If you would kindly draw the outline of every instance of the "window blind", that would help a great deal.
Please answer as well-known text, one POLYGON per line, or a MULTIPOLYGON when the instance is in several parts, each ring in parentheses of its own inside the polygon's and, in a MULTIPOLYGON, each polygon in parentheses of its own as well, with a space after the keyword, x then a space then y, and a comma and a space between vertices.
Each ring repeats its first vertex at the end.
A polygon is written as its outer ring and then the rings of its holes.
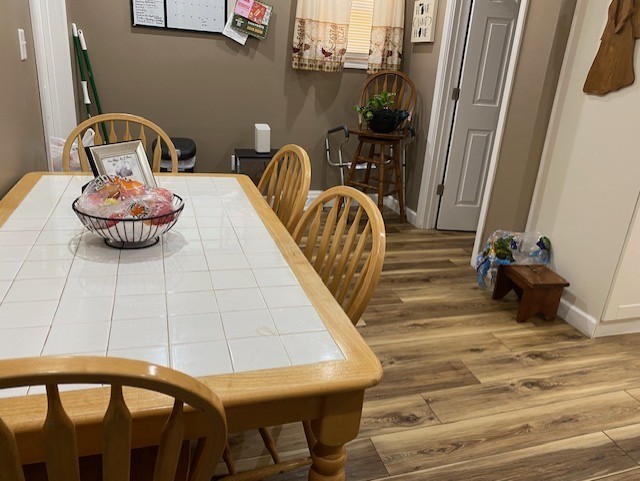
POLYGON ((373 15, 373 8, 374 0, 352 0, 352 4, 348 35, 347 56, 351 59, 361 59, 369 54, 373 15))

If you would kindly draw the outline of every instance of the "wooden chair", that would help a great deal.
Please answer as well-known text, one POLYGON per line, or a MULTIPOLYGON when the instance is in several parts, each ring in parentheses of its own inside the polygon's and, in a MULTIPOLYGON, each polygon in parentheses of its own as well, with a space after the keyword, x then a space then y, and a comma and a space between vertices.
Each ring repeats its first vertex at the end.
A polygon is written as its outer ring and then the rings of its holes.
POLYGON ((62 167, 65 172, 70 172, 70 155, 73 144, 76 140, 81 169, 84 172, 90 172, 91 170, 82 140, 82 136, 89 127, 95 131, 94 144, 99 145, 140 139, 147 153, 148 158, 152 160, 152 169, 155 173, 160 171, 162 143, 166 144, 171 155, 172 173, 178 173, 178 157, 173 143, 164 130, 154 123, 142 117, 124 113, 108 113, 94 116, 80 123, 67 137, 62 154, 62 167), (156 140, 155 149, 151 147, 152 140, 156 140), (106 131, 107 138, 103 138, 106 131))
MULTIPOLYGON (((111 384, 110 401, 103 420, 103 433, 102 471, 104 481, 130 480, 130 455, 132 440, 132 417, 123 397, 123 385, 161 393, 174 398, 174 405, 158 440, 159 447, 154 469, 153 481, 174 480, 184 439, 185 417, 182 406, 186 404, 195 412, 188 415, 198 415, 197 422, 205 434, 199 441, 189 472, 189 481, 209 481, 224 448, 226 440, 226 419, 223 407, 217 396, 203 384, 183 373, 144 362, 115 358, 79 357, 43 357, 0 361, 0 389, 38 385, 46 385, 48 411, 42 429, 46 468, 49 481, 80 481, 76 427, 61 403, 58 384, 111 384)), ((14 434, 0 416, 0 479, 24 481, 23 469, 14 434)), ((7 420, 11 413, 1 413, 7 420)))
POLYGON ((311 176, 311 167, 309 157, 306 151, 297 145, 289 144, 280 149, 269 163, 258 184, 258 190, 265 196, 267 201, 291 234, 305 206, 310 186, 311 176))
POLYGON ((381 71, 368 79, 364 84, 360 93, 358 104, 363 105, 374 95, 384 91, 395 94, 393 108, 406 110, 410 115, 394 132, 387 134, 377 133, 368 129, 365 121, 359 115, 359 124, 357 129, 349 129, 349 133, 358 136, 358 144, 352 161, 349 166, 345 185, 361 188, 365 192, 372 190, 378 194, 378 207, 382 211, 384 197, 388 195, 397 194, 400 213, 402 223, 406 221, 404 202, 405 170, 403 143, 413 131, 410 126, 416 103, 416 91, 413 83, 407 75, 396 71, 381 71), (364 170, 364 179, 359 179, 357 175, 358 170, 364 170), (376 174, 372 176, 372 166, 376 166, 376 174))
POLYGON ((350 187, 338 186, 327 190, 317 197, 301 217, 293 236, 305 255, 353 323, 355 325, 359 320, 374 292, 380 277, 385 256, 386 240, 385 228, 381 213, 371 199, 365 194, 350 187), (357 206, 354 213, 350 211, 357 206), (324 208, 331 205, 328 211, 324 208))
MULTIPOLYGON (((336 186, 322 193, 303 214, 293 234, 294 239, 336 299, 340 303, 354 325, 358 322, 375 290, 381 274, 386 248, 386 237, 384 223, 380 211, 367 195, 350 187, 336 186)), ((293 470, 311 463, 310 457, 282 462, 278 454, 275 443, 268 429, 260 428, 260 435, 275 464, 244 472, 238 473, 232 459, 229 447, 225 450, 224 459, 231 474, 220 481, 258 481, 268 476, 293 470)), ((315 441, 309 421, 304 421, 303 426, 309 450, 313 449, 315 441)))

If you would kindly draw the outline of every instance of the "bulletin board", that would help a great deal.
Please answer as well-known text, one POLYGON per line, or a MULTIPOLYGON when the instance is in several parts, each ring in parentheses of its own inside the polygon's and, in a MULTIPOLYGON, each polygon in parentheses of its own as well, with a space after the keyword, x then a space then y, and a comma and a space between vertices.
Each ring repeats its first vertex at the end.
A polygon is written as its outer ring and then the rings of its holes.
POLYGON ((200 32, 219 33, 223 31, 227 18, 227 0, 131 0, 131 7, 132 25, 138 27, 147 27, 174 30, 184 30, 200 32))

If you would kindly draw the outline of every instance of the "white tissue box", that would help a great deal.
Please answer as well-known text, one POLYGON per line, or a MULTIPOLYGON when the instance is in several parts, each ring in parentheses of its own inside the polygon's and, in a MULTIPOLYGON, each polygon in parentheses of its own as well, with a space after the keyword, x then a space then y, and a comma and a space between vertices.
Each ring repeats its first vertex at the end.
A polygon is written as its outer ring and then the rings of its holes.
POLYGON ((271 151, 270 144, 270 128, 268 124, 255 124, 255 151, 258 153, 267 153, 271 151))

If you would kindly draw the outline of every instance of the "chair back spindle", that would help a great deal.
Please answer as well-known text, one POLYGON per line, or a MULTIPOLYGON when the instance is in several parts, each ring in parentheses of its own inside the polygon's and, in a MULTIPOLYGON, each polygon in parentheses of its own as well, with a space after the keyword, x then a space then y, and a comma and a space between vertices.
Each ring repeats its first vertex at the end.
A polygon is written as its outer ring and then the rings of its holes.
POLYGON ((124 400, 122 386, 114 383, 111 387, 111 395, 109 404, 104 419, 103 481, 118 481, 126 478, 130 472, 130 459, 132 424, 132 419, 131 414, 124 400))

